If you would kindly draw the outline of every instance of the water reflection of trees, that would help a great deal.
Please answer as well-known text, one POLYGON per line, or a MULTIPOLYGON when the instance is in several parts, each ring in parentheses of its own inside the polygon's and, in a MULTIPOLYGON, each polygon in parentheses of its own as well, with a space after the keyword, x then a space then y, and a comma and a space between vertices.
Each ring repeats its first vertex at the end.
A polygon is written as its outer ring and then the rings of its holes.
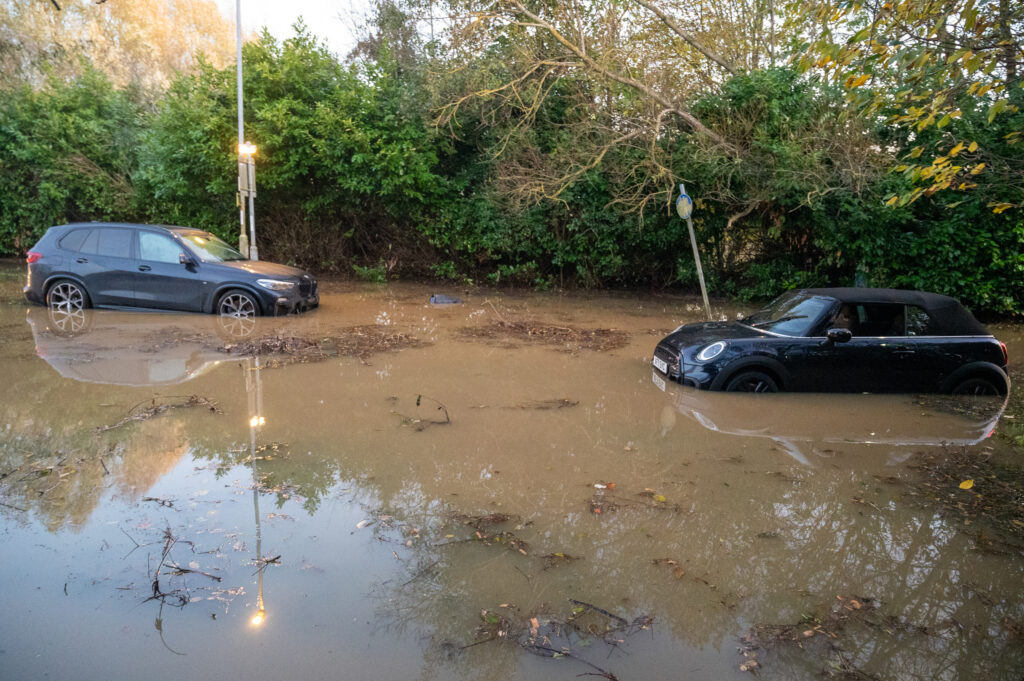
MULTIPOLYGON (((717 489, 679 484, 678 500, 658 504, 635 489, 617 489, 618 509, 593 514, 595 489, 555 485, 515 499, 532 499, 533 507, 500 509, 514 518, 503 528, 529 546, 526 556, 506 544, 478 542, 454 514, 490 513, 496 509, 463 508, 458 497, 439 499, 422 484, 377 477, 372 457, 300 456, 284 443, 260 443, 255 452, 258 491, 277 496, 278 505, 297 497, 312 516, 340 482, 359 488, 362 498, 381 500, 371 515, 392 518, 374 527, 404 561, 406 574, 380 585, 378 595, 389 627, 410 628, 429 637, 424 667, 469 677, 507 677, 523 665, 541 664, 516 646, 489 644, 468 648, 482 610, 512 603, 511 616, 567 615, 571 598, 597 604, 629 620, 651 614, 658 636, 668 635, 695 649, 716 648, 734 670, 743 659, 732 652, 740 635, 759 624, 795 624, 808 614, 826 617, 840 596, 879 599, 880 623, 852 623, 831 642, 806 643, 802 649, 781 646, 762 655, 766 678, 812 678, 833 659, 835 645, 854 666, 885 679, 1003 678, 1024 664, 1024 650, 1012 627, 1024 619, 1019 557, 979 553, 956 522, 934 511, 905 504, 903 488, 834 467, 792 476, 769 475, 731 463, 731 486, 717 489), (543 557, 560 554, 579 559, 550 565, 543 557)), ((251 464, 248 443, 225 444, 213 436, 189 435, 181 419, 165 418, 129 426, 106 439, 72 428, 47 434, 22 427, 18 440, 5 435, 1 451, 5 471, 23 471, 27 462, 64 458, 72 466, 53 489, 31 483, 18 490, 5 478, 5 504, 34 509, 51 530, 80 527, 108 490, 137 498, 186 454, 212 462, 223 472, 251 464)), ((653 662, 631 655, 603 657, 594 661, 620 675, 653 662)), ((450 476, 457 463, 436 468, 438 478, 450 476)), ((627 638, 620 649, 627 654, 635 642, 627 638)))
MULTIPOLYGON (((855 666, 885 679, 1006 678, 1024 665, 1021 641, 1007 625, 1024 620, 1019 557, 980 554, 954 520, 906 503, 902 489, 836 465, 777 476, 727 460, 690 475, 671 467, 666 484, 676 492, 664 503, 640 495, 643 489, 616 489, 617 509, 593 513, 595 489, 555 473, 525 493, 494 478, 489 498, 506 501, 500 511, 516 518, 502 528, 530 546, 526 556, 503 542, 481 542, 454 516, 493 513, 497 507, 444 494, 450 481, 478 475, 480 460, 467 451, 395 470, 346 441, 308 457, 309 442, 248 441, 219 424, 198 429, 196 417, 163 416, 97 436, 91 425, 103 420, 83 392, 62 397, 78 406, 41 426, 30 415, 37 404, 6 405, 6 422, 15 425, 0 437, 2 470, 23 473, 34 463, 52 470, 19 488, 11 474, 4 477, 4 503, 36 512, 51 531, 81 527, 106 493, 119 492, 134 500, 187 455, 210 462, 222 474, 255 463, 256 494, 275 494, 278 506, 297 498, 312 517, 342 483, 359 488, 361 499, 378 499, 371 511, 379 537, 404 561, 405 574, 378 585, 385 626, 425 633, 424 675, 507 678, 523 667, 538 668, 542 675, 559 661, 534 659, 515 645, 486 644, 468 648, 482 612, 508 604, 509 617, 567 616, 572 598, 595 604, 628 620, 653 615, 656 635, 680 641, 691 650, 717 650, 724 668, 735 671, 742 659, 734 651, 740 636, 758 624, 798 624, 806 614, 825 618, 840 596, 878 599, 881 624, 853 622, 829 643, 816 636, 803 649, 781 646, 764 654, 764 677, 815 678, 838 646, 855 666), (550 565, 544 557, 559 554, 579 559, 550 565), (62 461, 59 484, 46 480, 62 461), (727 487, 711 473, 721 469, 727 487)), ((581 653, 624 678, 655 678, 668 664, 656 654, 632 655, 643 643, 629 637, 609 658, 599 645, 581 653)), ((499 461, 502 470, 533 469, 507 476, 513 480, 535 480, 537 459, 499 461)), ((597 431, 622 424, 588 424, 593 442, 617 439, 597 431)), ((664 468, 653 458, 636 457, 636 468, 664 468)), ((588 671, 563 664, 567 677, 588 671)))
MULTIPOLYGON (((647 613, 655 616, 655 624, 694 648, 721 647, 725 655, 744 632, 759 624, 799 623, 809 614, 825 619, 842 595, 879 601, 878 617, 853 621, 832 639, 816 633, 815 641, 767 652, 764 659, 776 662, 761 672, 768 678, 814 678, 837 659, 883 679, 1008 678, 1024 664, 1024 650, 1011 625, 1024 617, 1018 557, 985 555, 971 550, 969 541, 952 523, 926 510, 916 511, 885 503, 888 489, 852 501, 849 491, 863 485, 838 472, 827 481, 776 489, 761 500, 745 499, 731 507, 700 497, 678 513, 641 508, 623 509, 598 520, 584 512, 555 520, 538 512, 518 534, 531 545, 530 555, 476 542, 451 542, 452 523, 437 515, 431 523, 415 522, 423 538, 414 545, 407 578, 382 585, 380 595, 394 623, 427 631, 434 645, 426 654, 430 664, 446 663, 454 654, 472 656, 471 677, 484 665, 489 675, 509 676, 518 659, 511 654, 467 649, 481 609, 514 602, 523 618, 541 612, 567 612, 567 598, 594 601, 628 618, 647 613), (582 557, 565 568, 545 569, 538 556, 561 551, 582 557), (671 557, 682 571, 668 569, 657 559, 671 557)), ((385 514, 401 519, 422 510, 414 505, 388 506, 385 514)), ((611 666, 621 672, 644 662, 626 658, 611 666)))

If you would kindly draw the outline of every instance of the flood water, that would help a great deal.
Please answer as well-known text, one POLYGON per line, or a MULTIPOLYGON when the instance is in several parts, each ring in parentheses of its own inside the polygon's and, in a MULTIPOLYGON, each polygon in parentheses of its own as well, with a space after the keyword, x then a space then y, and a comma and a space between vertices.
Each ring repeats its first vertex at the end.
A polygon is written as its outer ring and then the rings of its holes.
MULTIPOLYGON (((1024 665, 1024 563, 1019 536, 1004 536, 935 501, 988 495, 985 478, 963 491, 957 478, 921 487, 922 467, 954 456, 1011 462, 1021 451, 995 436, 1003 404, 961 409, 918 396, 709 394, 658 383, 648 364, 655 342, 677 324, 701 316, 692 299, 626 295, 566 295, 430 289, 420 285, 324 284, 321 309, 299 317, 260 321, 253 329, 224 327, 211 316, 98 312, 59 321, 22 300, 20 266, 0 266, 0 513, 2 520, 0 677, 12 679, 566 679, 588 674, 625 681, 746 679, 1019 679, 1024 665), (457 304, 431 305, 432 292, 458 297, 457 304)), ((1024 356, 1021 330, 1005 327, 1012 363, 1024 356)))

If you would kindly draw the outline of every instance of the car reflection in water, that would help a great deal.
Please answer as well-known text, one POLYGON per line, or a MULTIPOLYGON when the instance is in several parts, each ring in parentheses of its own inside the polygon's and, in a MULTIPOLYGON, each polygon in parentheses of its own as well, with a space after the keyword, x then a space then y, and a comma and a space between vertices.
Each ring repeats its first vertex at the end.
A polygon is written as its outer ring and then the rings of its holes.
MULTIPOLYGON (((129 313, 83 309, 66 311, 34 306, 27 311, 27 319, 33 333, 36 353, 63 377, 82 382, 135 387, 176 385, 191 380, 226 362, 240 360, 220 350, 222 344, 243 341, 256 335, 257 320, 222 316, 198 318, 194 315, 129 313)), ((256 462, 259 435, 266 423, 263 402, 263 387, 260 355, 241 357, 247 403, 249 466, 252 473, 252 499, 254 514, 256 545, 257 604, 249 625, 259 628, 266 619, 264 572, 276 559, 262 556, 262 532, 259 497, 264 490, 260 485, 256 462)), ((157 628, 162 639, 164 630, 157 628)))
POLYGON ((68 312, 32 306, 27 312, 27 320, 32 329, 37 354, 63 377, 84 382, 137 387, 175 385, 196 378, 228 360, 229 356, 218 350, 218 339, 239 339, 251 334, 255 320, 245 320, 247 328, 239 327, 240 320, 229 318, 201 318, 201 325, 191 316, 168 314, 125 313, 110 311, 79 310, 68 312))
POLYGON ((663 437, 674 428, 679 413, 708 430, 728 435, 767 439, 803 465, 813 466, 815 460, 832 457, 838 452, 885 452, 887 465, 905 460, 922 447, 969 446, 978 444, 992 435, 1006 407, 1007 397, 895 396, 871 395, 830 395, 826 401, 807 394, 781 394, 773 396, 770 404, 755 395, 703 391, 665 381, 657 372, 652 372, 652 382, 670 398, 671 404, 664 407, 661 419, 663 437))

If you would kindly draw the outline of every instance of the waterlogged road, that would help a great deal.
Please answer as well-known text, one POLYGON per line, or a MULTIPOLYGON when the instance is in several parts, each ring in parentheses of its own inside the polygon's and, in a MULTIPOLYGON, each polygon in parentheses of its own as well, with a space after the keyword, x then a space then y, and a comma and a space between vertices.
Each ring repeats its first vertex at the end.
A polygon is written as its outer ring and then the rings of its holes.
MULTIPOLYGON (((0 267, 0 512, 3 518, 0 570, 5 595, 0 624, 0 668, 5 679, 574 679, 585 673, 625 681, 740 679, 1018 679, 1024 664, 1024 578, 1020 511, 981 513, 977 500, 994 498, 1017 453, 997 434, 1001 404, 959 405, 911 396, 729 395, 697 393, 653 380, 649 353, 663 333, 700 313, 683 299, 443 291, 464 302, 434 307, 422 286, 326 285, 321 309, 296 319, 262 320, 253 329, 220 326, 212 317, 101 312, 60 320, 20 301, 20 269, 0 267)), ((1012 360, 1024 356, 1020 329, 1004 328, 1012 360)))

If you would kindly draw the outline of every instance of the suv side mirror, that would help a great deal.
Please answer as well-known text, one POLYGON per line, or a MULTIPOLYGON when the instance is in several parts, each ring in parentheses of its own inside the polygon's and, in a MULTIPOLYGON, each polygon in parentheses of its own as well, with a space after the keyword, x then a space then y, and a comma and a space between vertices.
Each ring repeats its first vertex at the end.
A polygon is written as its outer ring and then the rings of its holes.
POLYGON ((193 264, 193 261, 183 252, 179 252, 179 263, 187 266, 193 264))
POLYGON ((827 331, 827 337, 830 342, 835 343, 844 343, 848 342, 852 339, 853 335, 849 329, 841 328, 832 328, 827 331))

